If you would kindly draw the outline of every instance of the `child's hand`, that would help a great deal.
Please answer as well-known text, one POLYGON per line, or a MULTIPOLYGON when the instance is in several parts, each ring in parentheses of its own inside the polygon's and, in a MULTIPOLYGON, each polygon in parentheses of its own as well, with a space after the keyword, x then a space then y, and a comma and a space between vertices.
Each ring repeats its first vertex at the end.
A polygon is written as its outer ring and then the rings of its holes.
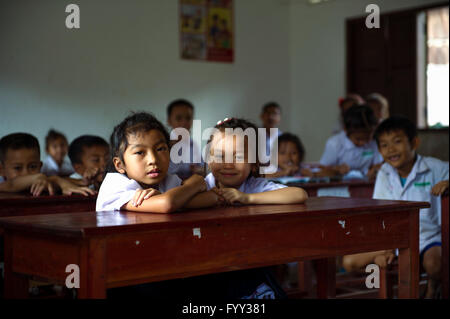
POLYGON ((240 203, 245 204, 249 204, 249 198, 248 194, 241 192, 238 190, 234 188, 219 188, 221 189, 217 189, 217 193, 219 196, 224 198, 228 204, 240 203))
POLYGON ((438 182, 438 183, 434 185, 431 191, 432 194, 436 196, 438 196, 442 195, 445 191, 445 190, 449 188, 449 180, 445 180, 445 181, 438 182))
POLYGON ((343 175, 347 174, 350 170, 350 169, 349 165, 345 164, 340 164, 342 165, 338 165, 335 167, 339 173, 339 174, 343 175))
POLYGON ((210 190, 213 191, 217 196, 217 205, 219 206, 223 206, 227 205, 226 199, 222 196, 221 197, 219 189, 216 187, 214 187, 210 190))
POLYGON ((183 181, 183 185, 187 185, 187 186, 195 188, 197 191, 198 192, 202 192, 207 190, 207 186, 205 181, 203 177, 199 175, 195 174, 183 181))
POLYGON ((379 267, 384 268, 385 268, 392 263, 395 257, 393 250, 388 250, 383 254, 381 254, 375 257, 374 259, 374 263, 378 265, 379 267))
POLYGON ((99 182, 99 178, 100 178, 102 173, 100 169, 98 168, 89 168, 88 170, 87 168, 83 174, 83 182, 84 182, 86 186, 99 182))
POLYGON ((203 166, 194 164, 191 164, 190 166, 190 170, 192 174, 197 174, 203 176, 205 175, 204 168, 203 166))
POLYGON ((158 195, 162 193, 158 190, 153 188, 149 188, 147 189, 140 189, 136 190, 135 194, 131 202, 133 206, 137 207, 141 205, 143 201, 155 195, 158 195))
POLYGON ((87 187, 82 187, 75 185, 71 186, 61 187, 62 193, 64 195, 80 194, 86 196, 92 195, 95 195, 96 193, 95 191, 87 187))
POLYGON ((38 174, 35 179, 31 185, 30 189, 30 193, 34 196, 39 196, 44 190, 48 190, 48 191, 50 195, 54 195, 54 188, 53 184, 46 176, 42 174, 38 174))
POLYGON ((378 164, 371 166, 367 174, 368 179, 371 180, 375 179, 379 170, 381 167, 383 163, 379 163, 381 164, 378 164))

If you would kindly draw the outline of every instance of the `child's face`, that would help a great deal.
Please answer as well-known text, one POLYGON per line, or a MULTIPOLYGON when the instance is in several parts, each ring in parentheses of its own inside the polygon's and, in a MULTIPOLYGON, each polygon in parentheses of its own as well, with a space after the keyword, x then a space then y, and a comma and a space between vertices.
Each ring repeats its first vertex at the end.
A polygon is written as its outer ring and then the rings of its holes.
POLYGON ((49 143, 48 146, 47 151, 48 153, 58 164, 62 163, 68 151, 68 145, 66 140, 62 138, 57 138, 49 143))
POLYGON ((0 163, 0 175, 4 177, 6 181, 12 179, 16 177, 30 175, 39 173, 42 166, 42 162, 40 160, 40 156, 39 152, 35 149, 22 148, 15 150, 11 149, 7 150, 4 163, 0 163))
POLYGON ((300 155, 297 148, 296 144, 292 142, 288 141, 287 142, 283 142, 278 145, 278 165, 281 166, 289 166, 294 165, 298 166, 300 163, 300 155))
POLYGON ((379 141, 378 146, 380 154, 383 156, 384 160, 398 170, 402 170, 406 167, 411 167, 414 161, 415 155, 415 151, 418 146, 418 140, 417 136, 411 143, 404 131, 400 130, 395 130, 393 131, 384 133, 379 136, 379 141))
POLYGON ((170 158, 170 154, 166 139, 162 133, 156 129, 128 136, 128 145, 123 155, 123 163, 118 157, 114 158, 114 163, 117 171, 128 176, 128 178, 136 180, 139 183, 149 186, 157 185, 166 177, 169 165, 170 158))
POLYGON ((252 170, 252 164, 248 162, 246 142, 242 139, 231 136, 232 135, 227 136, 223 133, 215 133, 210 145, 211 147, 210 151, 211 161, 209 167, 217 182, 219 187, 228 187, 239 188, 248 177, 252 170), (226 157, 225 150, 232 150, 232 160, 233 159, 232 163, 225 163, 226 157), (240 163, 236 161, 244 161, 240 163))
POLYGON ((349 133, 347 133, 347 137, 351 140, 354 145, 358 147, 361 147, 365 145, 371 141, 373 131, 371 130, 357 130, 349 133))
POLYGON ((177 128, 179 127, 184 128, 189 131, 191 129, 193 121, 193 111, 189 106, 181 104, 174 107, 173 108, 171 112, 170 116, 168 120, 168 124, 173 128, 177 128))
POLYGON ((91 170, 98 169, 97 181, 101 182, 103 178, 103 174, 106 168, 109 156, 109 148, 105 146, 99 145, 94 145, 90 147, 83 147, 83 152, 81 158, 81 163, 73 165, 74 169, 78 174, 83 175, 86 170, 91 170))
POLYGON ((266 108, 266 111, 261 114, 261 119, 265 128, 277 128, 280 122, 281 118, 281 112, 279 108, 274 106, 266 108))

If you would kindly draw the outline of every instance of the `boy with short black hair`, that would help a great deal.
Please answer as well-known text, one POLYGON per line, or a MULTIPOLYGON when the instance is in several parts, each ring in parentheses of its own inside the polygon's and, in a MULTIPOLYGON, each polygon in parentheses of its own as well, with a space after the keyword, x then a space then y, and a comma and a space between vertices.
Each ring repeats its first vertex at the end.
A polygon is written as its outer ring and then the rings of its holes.
MULTIPOLYGON (((433 297, 440 278, 441 268, 441 201, 439 197, 449 186, 449 163, 430 157, 424 157, 416 153, 419 142, 416 126, 407 119, 402 117, 390 117, 381 123, 376 130, 374 136, 377 142, 379 150, 385 161, 378 172, 373 197, 375 199, 425 201, 431 204, 430 208, 420 210, 420 227, 419 244, 421 264, 429 277, 426 295, 427 299, 433 297)), ((389 250, 345 256, 343 262, 346 270, 356 270, 370 263, 374 262, 383 267, 391 263, 395 256, 393 251, 389 250)))
POLYGON ((266 155, 271 154, 271 150, 273 146, 274 141, 283 133, 278 129, 278 135, 270 135, 270 128, 278 128, 281 121, 281 106, 276 102, 272 101, 263 105, 262 110, 260 116, 263 126, 266 130, 266 155))
POLYGON ((109 145, 102 137, 91 135, 82 135, 71 142, 69 148, 68 155, 72 163, 72 165, 75 171, 70 177, 71 181, 81 186, 88 186, 92 189, 98 190, 103 180, 105 171, 109 160, 109 145))
MULTIPOLYGON (((175 163, 170 157, 169 173, 178 175, 178 177, 184 180, 195 174, 205 176, 205 166, 203 160, 202 160, 200 151, 198 147, 190 137, 189 141, 189 145, 183 145, 187 148, 188 146, 191 151, 189 155, 189 162, 185 162, 175 163), (201 160, 199 163, 194 163, 194 155, 201 160)), ((190 132, 193 123, 194 113, 194 106, 190 101, 183 99, 178 99, 171 102, 167 107, 167 123, 172 129, 179 128, 183 128, 190 132)), ((170 142, 172 146, 178 143, 182 143, 181 136, 179 136, 179 140, 175 141, 171 140, 170 142)), ((182 156, 182 149, 181 147, 177 155, 182 156)))
POLYGON ((0 176, 3 178, 0 181, 0 192, 21 192, 29 189, 33 196, 39 196, 43 191, 47 191, 50 195, 54 194, 56 189, 60 188, 63 194, 81 193, 85 195, 93 193, 91 191, 75 185, 57 176, 48 177, 41 173, 42 162, 40 160, 40 149, 38 140, 30 134, 24 133, 14 133, 3 137, 0 141, 0 176))

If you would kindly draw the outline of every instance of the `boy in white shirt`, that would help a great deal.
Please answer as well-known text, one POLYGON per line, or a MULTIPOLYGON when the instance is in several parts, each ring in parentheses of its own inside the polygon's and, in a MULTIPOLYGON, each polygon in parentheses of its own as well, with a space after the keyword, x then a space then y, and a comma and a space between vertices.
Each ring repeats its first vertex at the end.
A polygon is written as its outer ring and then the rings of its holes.
MULTIPOLYGON (((375 199, 422 201, 430 202, 430 208, 420 210, 420 225, 419 244, 421 265, 429 277, 426 298, 432 298, 441 277, 441 205, 440 196, 449 186, 449 163, 430 157, 423 157, 415 153, 419 143, 415 125, 406 118, 398 117, 391 117, 381 123, 374 134, 380 151, 385 161, 377 175, 373 197, 375 199)), ((347 270, 356 270, 370 263, 374 262, 383 267, 392 262, 395 256, 394 251, 388 250, 345 256, 343 260, 344 266, 347 270)))

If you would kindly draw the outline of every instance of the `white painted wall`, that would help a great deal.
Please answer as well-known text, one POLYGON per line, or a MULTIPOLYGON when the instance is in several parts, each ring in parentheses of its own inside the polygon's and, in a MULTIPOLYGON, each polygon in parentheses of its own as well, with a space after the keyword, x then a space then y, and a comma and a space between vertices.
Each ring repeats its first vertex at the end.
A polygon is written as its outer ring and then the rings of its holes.
POLYGON ((234 64, 186 61, 179 58, 178 10, 178 0, 83 0, 65 1, 43 0, 9 0, 0 2, 0 136, 19 131, 32 133, 39 138, 42 150, 46 133, 51 126, 66 133, 69 141, 82 134, 97 134, 108 139, 114 125, 131 110, 145 110, 153 112, 160 120, 166 122, 166 106, 173 99, 183 97, 191 100, 196 107, 196 118, 201 119, 204 126, 213 126, 217 121, 230 116, 240 116, 250 119, 259 124, 260 107, 269 100, 276 100, 283 106, 285 117, 289 118, 290 87, 289 82, 289 36, 288 6, 283 6, 273 0, 235 0, 235 60, 234 64), (65 28, 65 5, 76 2, 81 8, 81 30, 69 30, 65 28))
POLYGON ((298 134, 305 145, 307 161, 315 161, 320 159, 325 144, 337 122, 339 110, 337 105, 339 97, 345 95, 345 69, 346 65, 345 44, 345 20, 349 17, 366 16, 365 7, 372 2, 379 5, 381 13, 407 8, 426 5, 438 2, 431 0, 333 0, 326 3, 312 6, 305 4, 307 0, 290 0, 290 23, 291 109, 290 126, 294 133, 298 134))
POLYGON ((307 152, 306 160, 314 161, 319 159, 338 117, 337 99, 345 93, 345 18, 365 15, 365 5, 376 2, 384 12, 432 3, 436 0, 335 0, 316 6, 305 5, 306 0, 235 0, 235 60, 233 64, 185 61, 179 58, 178 16, 178 0, 83 0, 65 1, 43 0, 5 0, 0 2, 0 136, 19 131, 30 132, 38 137, 42 145, 48 129, 52 127, 66 133, 69 141, 82 134, 96 134, 108 138, 113 126, 131 110, 151 110, 161 121, 166 121, 165 107, 171 100, 181 97, 190 99, 196 106, 196 118, 203 121, 204 126, 213 126, 217 120, 230 116, 247 117, 258 124, 261 105, 270 100, 277 100, 283 106, 283 122, 281 128, 298 134, 304 142, 307 152), (65 29, 65 5, 76 2, 81 8, 81 30, 65 29))

